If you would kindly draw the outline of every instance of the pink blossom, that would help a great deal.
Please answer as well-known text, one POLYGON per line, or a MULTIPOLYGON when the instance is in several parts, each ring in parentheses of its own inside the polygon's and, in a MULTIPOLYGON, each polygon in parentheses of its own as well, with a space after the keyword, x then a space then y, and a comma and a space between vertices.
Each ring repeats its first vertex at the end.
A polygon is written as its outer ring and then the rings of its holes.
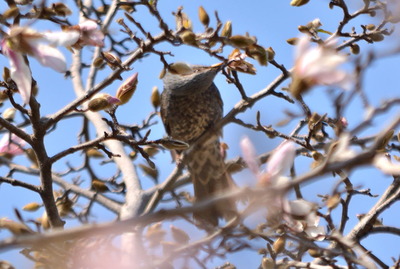
POLYGON ((289 141, 285 141, 277 147, 271 155, 267 163, 267 167, 265 172, 260 171, 254 146, 253 145, 248 137, 244 137, 241 141, 240 144, 243 154, 243 158, 248 167, 257 178, 260 184, 270 184, 277 185, 281 178, 284 173, 289 170, 293 164, 295 157, 296 150, 294 142, 289 141))
POLYGON ((81 33, 83 42, 89 45, 103 47, 104 45, 104 35, 102 31, 97 28, 97 24, 92 21, 88 20, 78 25, 81 27, 81 33))
POLYGON ((297 46, 295 68, 293 72, 294 74, 310 81, 314 84, 330 85, 333 84, 341 84, 346 81, 347 73, 343 70, 339 70, 338 66, 346 62, 347 58, 344 54, 339 54, 334 47, 336 40, 332 39, 326 44, 321 46, 311 47, 311 43, 309 37, 302 35, 297 46))
POLYGON ((302 36, 299 40, 297 46, 296 45, 295 63, 292 74, 293 76, 293 81, 291 89, 292 93, 296 96, 308 90, 313 86, 318 85, 336 85, 346 89, 350 87, 351 77, 343 70, 339 69, 339 66, 346 62, 347 58, 346 55, 340 53, 334 48, 337 40, 332 38, 322 45, 312 46, 309 36, 302 36))
POLYGON ((1 138, 0 143, 0 154, 3 155, 13 156, 23 154, 24 152, 23 148, 26 144, 26 141, 22 139, 14 134, 11 134, 11 139, 10 137, 10 133, 7 133, 1 138))
POLYGON ((23 100, 24 104, 29 103, 31 92, 31 84, 32 80, 31 75, 31 71, 24 58, 24 54, 32 56, 38 60, 42 65, 47 66, 59 72, 67 72, 67 67, 65 57, 59 50, 54 47, 56 45, 60 46, 62 45, 67 46, 76 42, 79 37, 79 33, 67 32, 60 32, 56 34, 48 33, 40 33, 26 27, 14 26, 10 28, 9 35, 1 41, 1 48, 4 55, 9 58, 10 64, 10 75, 16 84, 23 100))
POLYGON ((76 26, 72 27, 72 29, 79 29, 80 34, 80 38, 78 44, 80 46, 88 45, 93 46, 103 47, 104 45, 104 37, 105 37, 103 33, 98 27, 97 23, 91 20, 87 20, 83 22, 76 26))
POLYGON ((54 47, 62 46, 67 47, 74 45, 79 39, 80 33, 77 31, 58 31, 56 32, 48 32, 42 33, 43 39, 44 40, 50 45, 54 47))
POLYGON ((31 72, 29 67, 26 63, 24 58, 22 54, 14 51, 9 48, 6 44, 7 41, 3 40, 1 44, 2 52, 9 59, 10 63, 10 75, 12 80, 17 84, 18 90, 21 95, 22 99, 25 104, 29 103, 31 92, 31 85, 32 81, 31 72))
POLYGON ((258 176, 260 172, 259 169, 259 165, 257 161, 257 158, 255 149, 250 139, 246 136, 240 141, 240 146, 243 154, 243 158, 247 166, 254 175, 258 176))
POLYGON ((290 169, 293 164, 295 157, 296 151, 295 144, 291 141, 285 141, 277 147, 270 157, 267 164, 266 174, 268 174, 270 182, 275 184, 281 175, 290 169))
POLYGON ((317 205, 308 201, 301 199, 296 200, 289 201, 285 200, 283 203, 283 216, 289 228, 298 233, 305 232, 307 236, 315 240, 319 241, 325 239, 325 230, 323 226, 319 226, 320 217, 316 215, 317 205))

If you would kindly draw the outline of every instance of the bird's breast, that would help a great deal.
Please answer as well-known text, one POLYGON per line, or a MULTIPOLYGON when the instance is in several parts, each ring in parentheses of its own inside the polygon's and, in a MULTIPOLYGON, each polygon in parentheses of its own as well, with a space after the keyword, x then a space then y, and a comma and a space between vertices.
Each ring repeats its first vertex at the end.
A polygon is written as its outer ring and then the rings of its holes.
POLYGON ((161 97, 161 115, 168 134, 170 136, 174 139, 181 140, 190 143, 199 137, 217 121, 222 118, 222 101, 218 89, 213 83, 206 91, 193 92, 192 94, 181 96, 173 95, 168 91, 164 90, 161 97))

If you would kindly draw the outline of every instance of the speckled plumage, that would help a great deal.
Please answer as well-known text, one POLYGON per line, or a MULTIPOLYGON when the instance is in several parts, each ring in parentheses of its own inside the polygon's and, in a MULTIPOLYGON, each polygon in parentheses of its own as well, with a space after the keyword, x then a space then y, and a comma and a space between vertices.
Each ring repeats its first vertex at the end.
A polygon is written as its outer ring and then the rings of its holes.
MULTIPOLYGON (((168 135, 172 138, 186 142, 191 145, 206 131, 214 126, 215 123, 222 118, 223 112, 223 104, 218 89, 213 82, 218 71, 218 67, 210 67, 190 66, 193 70, 189 73, 181 74, 168 71, 163 79, 164 83, 164 89, 161 96, 161 116, 168 135)), ((195 145, 195 148, 191 148, 187 157, 187 167, 191 175, 194 187, 195 197, 197 201, 206 199, 224 191, 233 186, 230 176, 226 171, 224 160, 221 154, 220 149, 219 135, 217 133, 204 143, 195 145)), ((217 204, 210 209, 195 214, 195 218, 200 221, 205 221, 214 225, 218 225, 218 218, 230 216, 235 207, 234 202, 230 201, 225 201, 217 204)))

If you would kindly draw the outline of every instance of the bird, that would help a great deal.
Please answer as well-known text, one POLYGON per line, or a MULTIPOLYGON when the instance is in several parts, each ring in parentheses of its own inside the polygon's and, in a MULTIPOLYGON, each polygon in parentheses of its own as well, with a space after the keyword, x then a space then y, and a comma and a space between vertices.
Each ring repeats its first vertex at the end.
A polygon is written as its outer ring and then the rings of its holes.
MULTIPOLYGON (((226 168, 219 138, 222 132, 218 130, 211 131, 212 135, 203 143, 194 143, 207 131, 214 128, 215 124, 223 117, 223 103, 218 88, 213 82, 218 72, 222 69, 222 65, 207 66, 193 65, 181 62, 177 62, 169 65, 163 79, 163 90, 161 94, 160 113, 165 129, 169 137, 189 144, 186 154, 185 162, 193 183, 195 203, 204 201, 230 190, 236 186, 226 168)), ((217 226, 220 218, 228 220, 232 217, 236 209, 235 201, 226 199, 215 203, 209 208, 195 212, 194 217, 197 223, 208 225, 217 226)))

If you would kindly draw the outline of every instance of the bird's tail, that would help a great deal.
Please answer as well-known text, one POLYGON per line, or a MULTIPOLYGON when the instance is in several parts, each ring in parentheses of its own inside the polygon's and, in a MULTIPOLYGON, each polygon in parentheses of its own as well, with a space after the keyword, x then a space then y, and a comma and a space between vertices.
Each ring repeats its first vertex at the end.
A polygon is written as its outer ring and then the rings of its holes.
MULTIPOLYGON (((203 144, 195 145, 195 148, 192 148, 188 156, 187 166, 191 176, 194 187, 194 191, 196 202, 206 201, 211 198, 232 190, 235 186, 230 175, 227 171, 220 145, 219 139, 216 138, 203 144)), ((219 217, 228 220, 233 217, 236 211, 236 205, 234 199, 223 199, 225 200, 219 201, 203 210, 195 212, 194 217, 197 222, 217 226, 219 217)))

